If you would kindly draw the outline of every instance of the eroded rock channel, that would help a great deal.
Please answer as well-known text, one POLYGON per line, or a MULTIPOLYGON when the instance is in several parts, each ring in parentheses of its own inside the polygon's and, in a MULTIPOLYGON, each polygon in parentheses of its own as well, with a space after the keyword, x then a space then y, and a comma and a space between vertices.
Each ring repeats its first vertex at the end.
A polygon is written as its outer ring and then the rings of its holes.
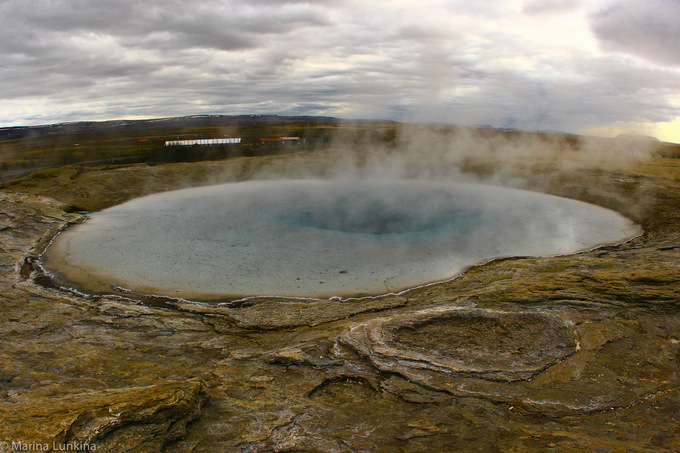
POLYGON ((57 232, 83 217, 76 211, 100 209, 143 194, 220 178, 247 179, 259 168, 274 161, 244 158, 221 162, 43 170, 5 187, 0 195, 0 297, 2 350, 0 354, 0 441, 62 445, 96 445, 100 452, 270 451, 672 451, 680 449, 679 417, 680 273, 680 168, 665 160, 643 161, 626 171, 589 167, 557 172, 536 164, 528 174, 525 165, 514 169, 513 180, 521 176, 526 188, 578 199, 617 210, 643 225, 644 235, 626 243, 565 256, 503 259, 473 268, 454 280, 384 297, 342 300, 258 298, 222 307, 173 301, 157 305, 111 295, 86 296, 41 283, 34 262, 57 232))

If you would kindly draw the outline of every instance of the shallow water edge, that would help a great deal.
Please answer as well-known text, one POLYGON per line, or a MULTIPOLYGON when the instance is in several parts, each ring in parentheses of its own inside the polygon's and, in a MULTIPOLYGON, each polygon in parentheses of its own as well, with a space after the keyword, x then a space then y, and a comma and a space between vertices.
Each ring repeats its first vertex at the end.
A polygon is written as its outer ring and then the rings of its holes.
POLYGON ((68 230, 53 242, 43 257, 43 266, 63 287, 74 281, 79 291, 98 293, 141 294, 179 299, 223 302, 251 297, 342 298, 396 293, 426 284, 450 280, 468 268, 501 257, 524 256, 552 256, 586 250, 605 244, 619 243, 642 233, 640 227, 614 212, 580 202, 530 192, 466 184, 413 181, 372 181, 350 187, 339 181, 267 181, 190 189, 142 198, 93 214, 91 219, 68 230), (323 227, 298 224, 299 212, 320 217, 323 227), (355 231, 356 227, 371 228, 367 221, 396 231, 355 231), (403 198, 410 195, 417 202, 409 204, 403 198))

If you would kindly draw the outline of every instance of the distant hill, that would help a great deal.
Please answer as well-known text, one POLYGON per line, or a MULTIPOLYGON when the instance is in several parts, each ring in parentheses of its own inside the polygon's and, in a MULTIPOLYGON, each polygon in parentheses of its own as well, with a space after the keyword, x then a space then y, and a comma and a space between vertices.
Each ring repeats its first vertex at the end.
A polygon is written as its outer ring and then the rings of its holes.
POLYGON ((660 143, 660 140, 657 138, 652 136, 642 135, 621 134, 617 136, 616 135, 615 140, 625 141, 632 142, 643 142, 656 143, 660 143))
MULTIPOLYGON (((179 161, 217 160, 242 156, 258 156, 304 152, 324 147, 331 143, 343 143, 349 146, 371 143, 393 148, 413 140, 421 140, 433 132, 451 138, 459 131, 481 138, 501 137, 510 142, 518 142, 530 138, 541 144, 566 150, 580 150, 583 137, 559 132, 514 130, 485 127, 463 127, 443 124, 433 125, 402 124, 392 121, 364 120, 345 120, 331 117, 260 115, 195 115, 179 117, 138 120, 88 121, 47 125, 0 128, 0 181, 7 181, 38 169, 72 164, 85 165, 148 163, 179 161), (195 143, 214 138, 240 138, 237 145, 203 146, 165 146, 166 141, 195 143), (421 126, 431 127, 424 135, 421 126), (418 132, 410 137, 409 130, 418 132), (408 131, 401 135, 399 129, 408 131), (294 140, 279 140, 283 137, 294 140)), ((659 142, 656 138, 647 136, 622 135, 614 139, 605 139, 627 153, 670 158, 680 158, 680 145, 659 142)))
POLYGON ((299 116, 257 115, 240 115, 236 116, 220 115, 195 115, 191 116, 138 120, 89 121, 32 126, 21 126, 0 128, 0 140, 24 138, 34 138, 58 134, 64 134, 90 132, 132 131, 165 128, 169 129, 193 127, 237 126, 252 125, 281 125, 302 123, 312 125, 338 125, 342 120, 330 117, 299 116))
POLYGON ((261 115, 197 115, 180 117, 138 120, 88 121, 47 125, 0 128, 0 181, 12 179, 34 170, 71 164, 88 165, 108 164, 151 163, 178 161, 214 160, 242 156, 255 156, 307 151, 324 145, 339 134, 352 140, 358 137, 381 140, 395 136, 391 132, 397 123, 391 121, 345 120, 329 117, 261 115), (241 138, 238 145, 212 146, 165 146, 166 141, 197 141, 217 138, 241 138), (277 137, 296 137, 295 145, 285 147, 275 143, 277 137))

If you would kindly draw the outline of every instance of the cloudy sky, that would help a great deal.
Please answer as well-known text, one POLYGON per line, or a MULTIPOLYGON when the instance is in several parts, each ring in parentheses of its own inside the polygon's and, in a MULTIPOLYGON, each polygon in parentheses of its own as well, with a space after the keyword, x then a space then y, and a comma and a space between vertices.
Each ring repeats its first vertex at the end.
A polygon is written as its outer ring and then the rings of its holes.
POLYGON ((680 143, 680 0, 249 0, 0 0, 0 126, 44 124, 69 121, 161 117, 200 114, 250 114, 313 115, 437 122, 539 130, 556 130, 598 135, 645 134, 680 143))

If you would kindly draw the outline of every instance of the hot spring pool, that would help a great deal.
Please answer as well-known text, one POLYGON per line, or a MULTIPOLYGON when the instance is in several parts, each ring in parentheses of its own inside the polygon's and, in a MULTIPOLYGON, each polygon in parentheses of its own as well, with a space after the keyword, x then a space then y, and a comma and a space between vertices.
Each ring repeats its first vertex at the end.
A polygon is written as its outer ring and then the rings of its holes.
POLYGON ((85 291, 105 292, 117 287, 137 292, 198 300, 223 300, 247 296, 327 297, 387 293, 453 277, 471 265, 502 256, 535 256, 571 253, 603 244, 620 242, 639 234, 639 227, 618 213, 582 202, 525 191, 473 184, 411 180, 289 180, 281 181, 252 181, 172 191, 136 199, 91 215, 88 221, 70 228, 58 236, 43 256, 45 268, 85 291))

